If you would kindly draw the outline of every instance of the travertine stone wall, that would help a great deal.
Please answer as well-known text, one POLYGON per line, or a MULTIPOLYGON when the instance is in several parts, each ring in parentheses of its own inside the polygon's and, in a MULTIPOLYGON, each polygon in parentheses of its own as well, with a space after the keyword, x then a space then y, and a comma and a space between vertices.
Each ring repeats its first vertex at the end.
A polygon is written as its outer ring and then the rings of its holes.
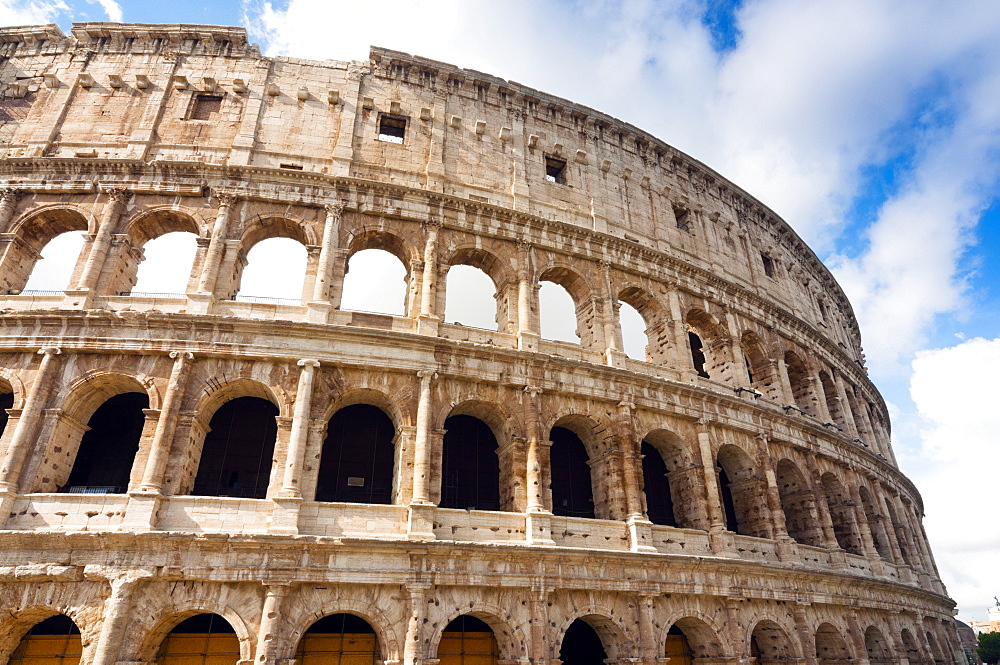
POLYGON ((783 220, 710 169, 626 122, 496 77, 375 47, 368 62, 318 62, 262 57, 238 27, 86 24, 63 36, 54 25, 0 29, 0 392, 14 397, 0 442, 0 610, 0 659, 10 654, 29 627, 55 613, 67 614, 81 630, 85 663, 152 663, 165 635, 184 618, 203 611, 221 614, 237 631, 243 662, 293 661, 302 633, 322 615, 355 612, 374 626, 384 662, 435 665, 443 627, 469 612, 490 624, 503 662, 558 663, 562 635, 581 617, 598 632, 611 662, 662 662, 667 632, 677 625, 701 663, 749 663, 754 642, 766 662, 961 662, 947 598, 921 525, 921 496, 894 464, 886 406, 867 376, 856 321, 839 285, 783 220), (212 416, 227 400, 256 396, 277 406, 277 435, 265 499, 190 496, 212 416), (322 447, 332 415, 353 403, 379 406, 395 426, 392 503, 375 505, 315 501, 322 447), (129 391, 149 395, 138 449, 125 493, 87 494, 64 491, 90 418, 107 399, 129 391), (486 423, 498 441, 501 511, 439 509, 445 420, 468 414, 486 423), (405 316, 350 312, 340 307, 348 260, 365 248, 390 251, 408 272, 405 316), (272 236, 298 240, 309 255, 300 301, 235 301, 250 248, 272 236), (548 437, 556 425, 574 431, 588 451, 596 519, 553 515, 548 437), (199 247, 183 294, 132 294, 145 243, 173 230, 196 234, 199 247), (496 331, 443 323, 448 271, 454 265, 478 266, 496 285, 496 331), (74 229, 86 239, 64 292, 23 290, 46 242, 74 229), (575 300, 580 345, 549 341, 540 336, 538 289, 542 280, 560 283, 575 300), (649 521, 640 443, 653 446, 667 467, 677 528, 649 521), (625 356, 618 314, 620 303, 632 305, 644 318, 648 342, 645 362, 625 356), (729 479, 740 534, 729 530, 719 488, 721 469, 729 479), (406 123, 401 144, 378 138, 384 116, 406 123), (688 343, 691 331, 703 341, 705 376, 699 375, 688 343), (546 179, 546 160, 566 167, 555 183, 546 179))

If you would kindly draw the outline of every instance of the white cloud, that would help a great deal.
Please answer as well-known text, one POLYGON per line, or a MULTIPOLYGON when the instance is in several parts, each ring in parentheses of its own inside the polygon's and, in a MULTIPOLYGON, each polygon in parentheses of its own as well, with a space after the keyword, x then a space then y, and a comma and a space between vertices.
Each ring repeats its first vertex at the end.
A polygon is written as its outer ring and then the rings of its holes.
POLYGON ((100 5, 107 15, 109 21, 114 22, 122 22, 123 18, 123 12, 119 3, 114 0, 86 0, 93 5, 95 3, 100 5))
POLYGON ((61 0, 0 0, 0 25, 11 26, 46 24, 54 22, 58 14, 69 11, 67 5, 61 0))
POLYGON ((990 340, 975 338, 950 348, 921 351, 912 363, 911 395, 924 425, 920 434, 924 463, 909 473, 922 492, 927 512, 926 527, 944 581, 966 619, 979 617, 1000 588, 1000 573, 996 557, 1000 547, 1000 533, 992 516, 996 509, 1000 451, 997 435, 1000 430, 1000 412, 997 408, 996 382, 1000 372, 1000 338, 990 340))

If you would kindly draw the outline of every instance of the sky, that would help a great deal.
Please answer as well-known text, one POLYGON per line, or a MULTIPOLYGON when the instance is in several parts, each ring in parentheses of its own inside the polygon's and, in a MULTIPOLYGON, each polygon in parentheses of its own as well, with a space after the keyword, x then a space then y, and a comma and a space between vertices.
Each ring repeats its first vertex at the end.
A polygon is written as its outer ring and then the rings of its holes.
MULTIPOLYGON (((315 59, 367 60, 369 45, 378 45, 494 74, 581 103, 636 125, 710 166, 780 214, 828 265, 852 301, 861 326, 870 375, 891 407, 894 446, 902 469, 916 484, 924 497, 927 529, 942 577, 964 620, 982 619, 1000 589, 1000 525, 996 520, 1000 463, 1000 393, 993 386, 1000 378, 1000 35, 1000 2, 903 0, 670 0, 511 0, 493 3, 470 0, 401 1, 237 0, 152 2, 141 0, 0 0, 0 24, 56 22, 66 33, 74 21, 178 22, 244 25, 265 54, 315 59)), ((352 262, 351 280, 365 272, 352 262)))

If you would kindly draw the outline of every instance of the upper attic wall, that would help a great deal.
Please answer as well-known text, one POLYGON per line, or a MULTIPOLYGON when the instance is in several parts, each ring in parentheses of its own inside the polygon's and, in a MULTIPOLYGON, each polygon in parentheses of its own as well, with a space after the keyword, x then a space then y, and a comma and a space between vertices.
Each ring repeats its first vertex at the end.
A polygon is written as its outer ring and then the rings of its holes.
POLYGON ((746 193, 700 163, 634 126, 580 105, 493 76, 381 48, 373 48, 368 62, 313 61, 262 57, 243 29, 224 26, 79 23, 65 36, 54 26, 0 28, 0 153, 9 158, 63 157, 77 159, 156 160, 287 169, 341 177, 350 176, 439 192, 622 238, 681 259, 776 302, 859 358, 860 339, 849 303, 829 272, 787 224, 746 193), (406 125, 402 143, 379 139, 379 125, 386 116, 406 125), (547 167, 563 164, 558 183, 547 178, 547 167))

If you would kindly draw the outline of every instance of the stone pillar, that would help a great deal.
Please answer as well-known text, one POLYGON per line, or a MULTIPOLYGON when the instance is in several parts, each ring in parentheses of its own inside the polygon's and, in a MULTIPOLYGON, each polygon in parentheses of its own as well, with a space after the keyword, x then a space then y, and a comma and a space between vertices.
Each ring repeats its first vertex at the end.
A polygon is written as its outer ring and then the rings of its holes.
POLYGON ((94 652, 92 665, 115 665, 121 643, 125 636, 124 631, 130 614, 129 607, 135 589, 142 580, 154 576, 150 570, 130 570, 123 577, 115 577, 110 582, 112 592, 104 604, 103 619, 94 652))
POLYGON ((81 275, 76 286, 76 290, 94 291, 110 248, 112 236, 117 226, 128 197, 128 191, 123 189, 111 188, 104 190, 108 198, 97 232, 92 243, 81 275))
POLYGON ((836 536, 832 518, 832 514, 823 485, 815 454, 812 454, 810 461, 815 504, 821 527, 824 547, 831 550, 841 550, 836 536))
POLYGON ((710 532, 721 532, 726 530, 725 516, 722 506, 717 474, 715 472, 716 464, 712 449, 710 435, 702 422, 697 435, 706 491, 706 502, 710 524, 710 532))
POLYGON ((818 661, 815 640, 815 634, 811 631, 806 618, 805 609, 806 605, 798 601, 794 606, 793 613, 795 627, 795 631, 799 640, 805 665, 817 665, 818 661))
POLYGON ((663 648, 659 645, 653 621, 654 603, 659 594, 651 593, 640 593, 637 605, 639 609, 639 636, 640 658, 645 665, 657 665, 663 655, 663 648))
POLYGON ((443 311, 440 316, 435 307, 438 288, 438 275, 437 238, 441 224, 439 220, 432 219, 425 222, 427 236, 424 250, 420 305, 420 311, 418 319, 418 333, 433 335, 437 335, 437 325, 442 319, 443 311))
POLYGON ((256 646, 254 664, 259 665, 267 665, 275 662, 274 648, 276 644, 275 635, 277 631, 279 619, 281 615, 281 604, 289 589, 288 584, 268 584, 260 621, 256 646))
POLYGON ((174 361, 154 435, 149 457, 144 469, 139 491, 146 493, 162 493, 162 480, 167 464, 180 410, 186 381, 192 366, 193 354, 185 351, 174 351, 169 354, 174 361))
POLYGON ((618 404, 618 440, 621 446, 622 482, 625 495, 625 507, 631 551, 656 551, 652 544, 652 525, 644 513, 641 493, 642 489, 642 474, 640 447, 633 420, 635 405, 629 398, 625 398, 618 404))
POLYGON ((537 285, 532 281, 531 258, 531 244, 525 241, 518 241, 518 264, 517 269, 518 289, 517 324, 518 346, 520 350, 533 351, 537 349, 540 338, 540 333, 534 313, 537 309, 537 285))
POLYGON ((751 662, 749 644, 743 629, 744 622, 740 618, 739 605, 742 599, 736 598, 726 598, 725 602, 726 618, 725 628, 728 634, 731 654, 739 665, 746 665, 751 662))
POLYGON ((226 244, 226 236, 232 211, 239 199, 234 196, 218 192, 216 196, 219 202, 219 206, 205 258, 198 288, 199 293, 214 296, 221 260, 226 244))
POLYGON ((11 220, 18 201, 22 195, 22 191, 15 188, 9 188, 0 189, 0 232, 6 232, 8 225, 11 220))
POLYGON ((17 491, 23 464, 29 447, 35 440, 42 412, 54 381, 58 365, 55 357, 61 353, 60 348, 46 347, 37 351, 42 357, 35 379, 26 396, 14 433, 0 462, 0 497, 0 515, 9 515, 8 502, 17 491))
POLYGON ((436 505, 431 501, 430 487, 432 447, 433 443, 431 439, 432 381, 438 376, 434 370, 422 370, 417 372, 420 382, 414 446, 413 481, 413 493, 409 508, 408 536, 412 539, 434 539, 433 526, 433 513, 436 505))
POLYGON ((854 662, 858 665, 870 665, 867 649, 864 638, 864 632, 859 622, 856 614, 852 613, 847 615, 848 629, 848 636, 851 640, 854 648, 855 654, 854 662))
POLYGON ((302 498, 301 483, 310 417, 315 369, 320 366, 320 362, 313 359, 302 359, 296 364, 302 368, 299 377, 293 413, 292 425, 280 495, 286 498, 302 498))
POLYGON ((771 522, 775 540, 778 542, 778 550, 779 560, 797 562, 797 553, 794 546, 794 541, 788 534, 784 511, 782 506, 773 465, 769 452, 769 438, 765 435, 761 435, 758 439, 758 447, 757 464, 763 469, 766 482, 766 503, 771 516, 771 522))
POLYGON ((344 207, 343 202, 325 205, 326 216, 324 226, 324 230, 312 296, 312 302, 330 304, 330 289, 331 269, 336 253, 340 223, 344 207))
POLYGON ((550 645, 548 639, 548 614, 547 609, 552 591, 544 587, 532 587, 531 592, 531 597, 529 601, 531 621, 530 626, 530 642, 528 650, 529 661, 534 665, 547 665, 550 660, 550 645))
POLYGON ((542 393, 542 389, 534 386, 525 386, 524 391, 528 396, 526 419, 527 426, 526 461, 527 508, 526 513, 526 539, 529 544, 553 544, 551 536, 551 513, 546 509, 543 495, 544 487, 540 449, 543 438, 541 431, 538 400, 538 395, 542 393))
POLYGON ((604 352, 606 364, 613 367, 621 365, 625 357, 622 334, 619 315, 620 305, 613 291, 610 272, 610 261, 600 260, 605 294, 602 306, 595 306, 595 315, 603 319, 603 334, 605 341, 605 347, 604 352))
POLYGON ((405 640, 403 647, 403 665, 421 665, 424 659, 422 634, 425 620, 425 610, 427 603, 424 595, 431 585, 421 582, 410 582, 405 585, 408 596, 409 612, 405 640))

